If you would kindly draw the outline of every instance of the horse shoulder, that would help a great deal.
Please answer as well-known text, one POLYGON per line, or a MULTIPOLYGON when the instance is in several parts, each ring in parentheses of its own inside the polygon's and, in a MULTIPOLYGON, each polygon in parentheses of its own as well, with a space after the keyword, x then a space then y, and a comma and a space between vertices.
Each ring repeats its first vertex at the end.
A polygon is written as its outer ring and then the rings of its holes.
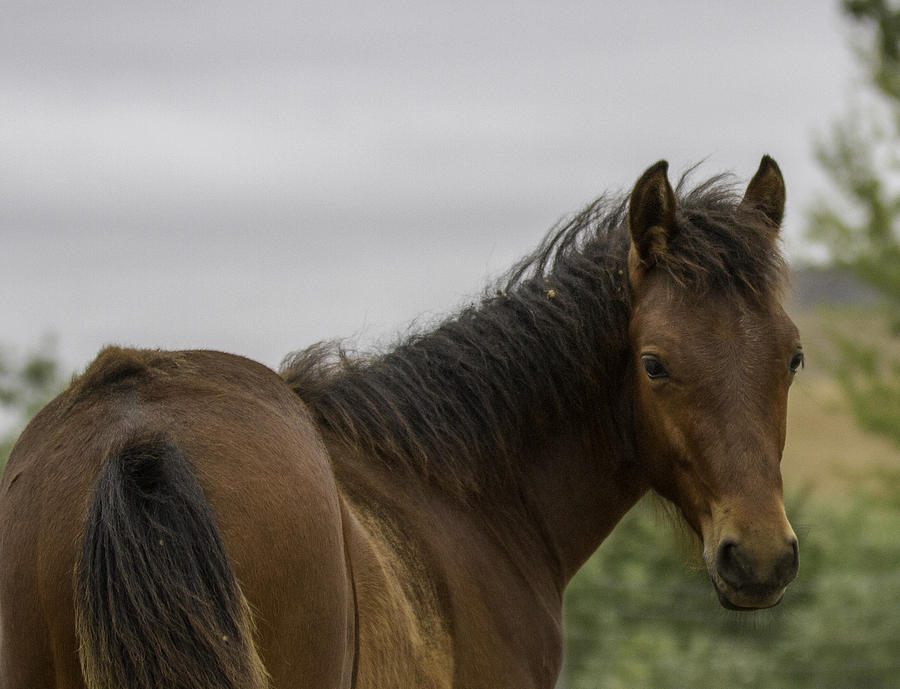
POLYGON ((339 488, 347 505, 346 530, 359 618, 359 689, 441 688, 542 689, 553 686, 560 667, 562 641, 557 593, 532 581, 527 562, 513 561, 481 514, 403 474, 381 470, 376 462, 332 448, 339 488))

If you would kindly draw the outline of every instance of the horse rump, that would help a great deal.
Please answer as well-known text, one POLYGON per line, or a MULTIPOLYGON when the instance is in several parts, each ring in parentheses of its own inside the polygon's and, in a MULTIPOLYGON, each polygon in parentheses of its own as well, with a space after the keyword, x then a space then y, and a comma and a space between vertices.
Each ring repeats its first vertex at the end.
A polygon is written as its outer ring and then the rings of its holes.
POLYGON ((83 676, 89 689, 263 689, 268 686, 266 672, 254 646, 251 614, 226 555, 223 542, 190 461, 175 444, 160 435, 136 439, 111 457, 99 474, 87 515, 75 583, 76 622, 83 676))

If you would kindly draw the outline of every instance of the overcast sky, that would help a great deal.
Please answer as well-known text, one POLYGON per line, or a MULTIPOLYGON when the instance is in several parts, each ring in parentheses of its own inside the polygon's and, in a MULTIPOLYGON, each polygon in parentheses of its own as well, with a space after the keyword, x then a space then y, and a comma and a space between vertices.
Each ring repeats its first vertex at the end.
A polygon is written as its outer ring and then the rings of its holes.
POLYGON ((703 175, 731 170, 747 180, 764 152, 775 156, 788 180, 788 253, 802 256, 803 210, 824 187, 812 157, 812 138, 843 113, 856 71, 837 3, 824 0, 567 2, 446 2, 118 2, 4 3, 0 32, 0 346, 20 352, 54 333, 66 368, 81 369, 104 343, 171 348, 216 348, 246 355, 275 367, 289 351, 323 338, 360 335, 368 343, 402 331, 408 321, 451 311, 537 242, 552 224, 606 190, 627 190, 647 166, 666 157, 674 174, 703 159, 703 175))

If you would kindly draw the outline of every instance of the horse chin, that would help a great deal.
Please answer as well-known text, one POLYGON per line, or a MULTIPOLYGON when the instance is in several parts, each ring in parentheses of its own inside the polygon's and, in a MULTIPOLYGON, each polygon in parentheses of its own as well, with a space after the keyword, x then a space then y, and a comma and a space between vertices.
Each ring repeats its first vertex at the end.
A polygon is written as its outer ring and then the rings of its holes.
POLYGON ((718 583, 714 579, 713 584, 720 603, 724 608, 732 611, 749 612, 769 608, 776 606, 782 601, 784 594, 784 589, 773 591, 767 591, 751 594, 734 591, 724 592, 718 583))

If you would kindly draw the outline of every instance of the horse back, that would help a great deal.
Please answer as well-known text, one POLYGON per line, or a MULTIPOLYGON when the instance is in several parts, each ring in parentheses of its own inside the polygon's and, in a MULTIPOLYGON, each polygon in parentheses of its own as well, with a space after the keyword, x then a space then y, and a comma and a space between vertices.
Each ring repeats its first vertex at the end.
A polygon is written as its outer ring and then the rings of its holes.
POLYGON ((32 421, 15 446, 0 484, 0 558, 5 570, 0 582, 0 685, 9 689, 43 686, 83 687, 75 628, 74 574, 88 510, 101 472, 136 438, 163 437, 187 457, 219 532, 240 589, 254 615, 256 647, 274 686, 297 685, 332 687, 349 686, 354 653, 354 607, 342 530, 340 502, 325 450, 302 404, 273 371, 242 358, 213 352, 165 352, 112 349, 105 350, 79 378, 32 421))

